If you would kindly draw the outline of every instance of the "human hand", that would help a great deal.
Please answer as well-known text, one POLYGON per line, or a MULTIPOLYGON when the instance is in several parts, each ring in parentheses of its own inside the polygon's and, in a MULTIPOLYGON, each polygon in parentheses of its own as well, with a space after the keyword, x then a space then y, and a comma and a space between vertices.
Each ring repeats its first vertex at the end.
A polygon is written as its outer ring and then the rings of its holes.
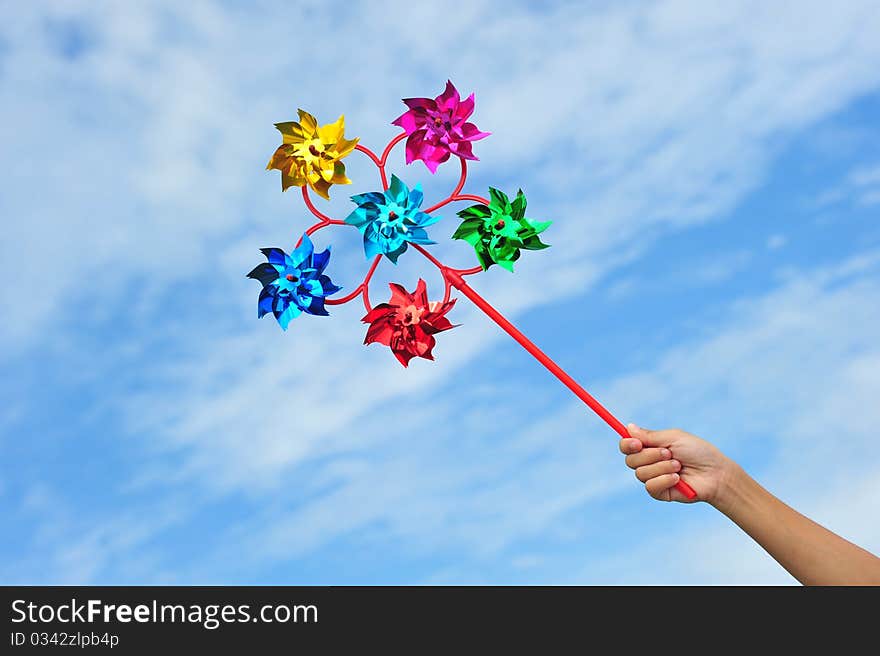
POLYGON ((626 455, 625 463, 633 470, 651 496, 658 500, 686 502, 705 501, 715 505, 736 468, 735 464, 710 443, 694 435, 678 429, 651 431, 629 423, 627 429, 631 437, 620 440, 620 451, 626 455), (689 499, 674 487, 681 477, 697 492, 697 499, 689 499))

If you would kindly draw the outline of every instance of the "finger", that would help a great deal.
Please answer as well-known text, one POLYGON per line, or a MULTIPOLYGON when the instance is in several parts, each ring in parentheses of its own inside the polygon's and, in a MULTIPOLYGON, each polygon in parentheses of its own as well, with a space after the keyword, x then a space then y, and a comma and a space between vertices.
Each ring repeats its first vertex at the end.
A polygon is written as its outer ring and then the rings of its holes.
POLYGON ((671 450, 664 448, 643 448, 640 452, 629 455, 625 459, 626 465, 633 469, 665 460, 671 459, 672 455, 671 450))
POLYGON ((653 478, 663 475, 679 472, 681 468, 680 462, 676 460, 667 460, 636 468, 635 473, 636 477, 642 482, 646 482, 653 478))
POLYGON ((649 495, 656 499, 666 501, 670 501, 672 488, 681 479, 678 473, 670 473, 650 479, 645 483, 645 487, 649 495))
POLYGON ((624 439, 620 440, 619 445, 620 452, 626 455, 627 454, 634 454, 639 452, 642 448, 642 443, 637 439, 633 439, 624 439))

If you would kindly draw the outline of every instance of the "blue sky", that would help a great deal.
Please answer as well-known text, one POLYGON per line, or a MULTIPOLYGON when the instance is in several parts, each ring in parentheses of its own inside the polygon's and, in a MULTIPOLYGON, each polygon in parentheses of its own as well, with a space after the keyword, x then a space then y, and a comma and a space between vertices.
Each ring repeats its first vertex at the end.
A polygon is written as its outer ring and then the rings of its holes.
MULTIPOLYGON (((476 123, 493 135, 478 144, 467 192, 525 189, 532 217, 555 221, 545 234, 551 250, 523 255, 515 275, 493 269, 472 283, 624 421, 685 428, 712 440, 784 500, 874 552, 880 551, 880 467, 868 456, 880 418, 880 123, 880 9, 875 2, 821 3, 562 3, 551 5, 469 2, 455 8, 400 3, 391 13, 408 25, 438 28, 389 31, 387 12, 370 3, 4 3, 0 8, 0 162, 5 172, 0 195, 3 322, 0 326, 0 514, 8 538, 0 543, 0 581, 7 583, 351 583, 788 583, 793 579, 709 507, 660 504, 649 499, 617 454, 616 435, 463 298, 450 317, 462 326, 439 336, 435 362, 416 361, 406 371, 381 347, 364 348, 360 307, 342 306, 328 319, 301 316, 287 333, 256 315, 257 284, 244 278, 267 245, 289 249, 309 220, 295 193, 281 194, 278 176, 263 169, 279 138, 272 125, 306 108, 325 122, 345 113, 349 134, 378 149, 394 135, 402 97, 438 94, 447 78, 477 96, 476 123)), ((366 267, 356 233, 344 229, 315 241, 333 244, 335 280, 351 289, 366 267)), ((392 171, 441 199, 456 181, 452 165, 433 177, 395 152, 392 171)), ((376 274, 375 298, 389 279, 411 287, 421 274, 435 291, 440 282, 417 258, 406 257, 376 274)), ((354 184, 323 207, 344 218, 350 194, 375 188, 375 172, 356 154, 347 159, 354 184)), ((472 264, 465 244, 441 238, 436 253, 452 264, 472 264)), ((455 230, 452 207, 430 234, 455 230)))

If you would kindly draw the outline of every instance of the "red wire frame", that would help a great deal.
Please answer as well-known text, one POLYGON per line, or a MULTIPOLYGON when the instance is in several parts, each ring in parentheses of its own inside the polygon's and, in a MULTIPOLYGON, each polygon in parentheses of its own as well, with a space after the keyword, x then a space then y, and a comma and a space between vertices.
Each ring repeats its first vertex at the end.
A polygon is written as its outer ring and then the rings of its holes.
MULTIPOLYGON (((443 303, 449 300, 454 282, 464 276, 472 275, 483 271, 482 267, 458 269, 448 267, 432 256, 428 250, 416 244, 409 244, 438 267, 443 277, 445 287, 443 303)), ((338 305, 346 303, 360 296, 368 313, 372 309, 369 292, 369 285, 382 257, 378 254, 374 259, 363 280, 353 291, 343 297, 325 300, 326 305, 338 305)), ((479 196, 461 193, 467 178, 467 165, 465 159, 459 158, 461 169, 460 177, 452 193, 443 200, 423 210, 429 214, 452 202, 471 201, 488 204, 489 200, 479 196)), ((381 157, 365 146, 359 144, 354 148, 368 156, 379 170, 383 191, 389 189, 386 168, 388 158, 393 148, 407 136, 405 132, 398 135, 389 142, 383 151, 381 157)), ((318 222, 310 226, 305 232, 309 236, 322 229, 332 225, 346 225, 344 221, 329 217, 316 208, 310 197, 307 186, 302 186, 303 201, 311 213, 317 218, 318 222)), ((296 245, 300 245, 301 240, 296 245)))
MULTIPOLYGON (((484 270, 479 266, 467 269, 457 269, 446 266, 421 245, 410 242, 411 246, 439 269, 445 283, 444 302, 448 302, 453 286, 468 298, 542 364, 624 439, 630 437, 626 427, 557 364, 465 282, 464 277, 478 273, 484 270)), ((336 299, 325 299, 326 305, 338 305, 346 303, 361 295, 367 313, 372 309, 369 293, 369 285, 383 255, 376 255, 364 279, 351 293, 336 299)), ((459 158, 461 169, 459 181, 450 195, 443 200, 427 208, 425 212, 430 213, 452 202, 471 201, 489 205, 489 200, 480 196, 461 193, 467 178, 467 165, 465 159, 459 158)), ((369 157, 379 170, 383 191, 389 189, 385 167, 393 147, 407 137, 406 132, 396 135, 387 145, 380 156, 359 143, 355 148, 369 157)), ((344 221, 331 218, 318 210, 310 199, 307 186, 302 186, 302 194, 305 205, 319 221, 306 229, 306 234, 310 235, 330 225, 345 225, 344 221)), ((688 499, 696 499, 696 492, 685 482, 680 479, 674 487, 688 499)))

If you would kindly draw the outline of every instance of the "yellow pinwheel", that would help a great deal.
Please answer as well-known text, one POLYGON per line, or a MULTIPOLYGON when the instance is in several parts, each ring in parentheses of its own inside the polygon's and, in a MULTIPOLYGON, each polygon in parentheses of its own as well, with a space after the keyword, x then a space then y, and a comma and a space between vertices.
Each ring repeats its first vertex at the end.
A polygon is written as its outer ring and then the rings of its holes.
POLYGON ((329 187, 334 184, 350 184, 351 180, 346 176, 344 164, 340 160, 349 154, 356 146, 358 139, 348 140, 344 138, 344 116, 340 116, 337 121, 319 127, 315 117, 299 108, 298 113, 300 121, 278 123, 274 125, 282 134, 283 142, 274 153, 267 166, 267 170, 276 169, 281 172, 282 190, 295 186, 303 187, 307 185, 322 197, 329 200, 329 187))

